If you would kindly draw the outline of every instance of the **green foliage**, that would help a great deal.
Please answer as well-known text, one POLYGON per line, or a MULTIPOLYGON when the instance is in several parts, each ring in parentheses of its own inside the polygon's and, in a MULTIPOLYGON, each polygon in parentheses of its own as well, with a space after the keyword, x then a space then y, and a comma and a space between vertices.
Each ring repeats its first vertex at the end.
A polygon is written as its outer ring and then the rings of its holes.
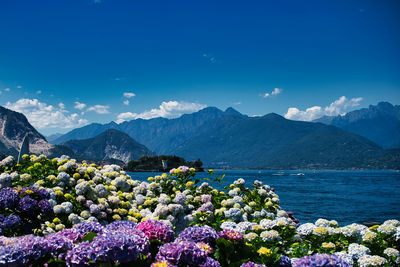
POLYGON ((196 169, 196 171, 203 171, 202 164, 199 158, 195 161, 190 161, 188 162, 183 158, 177 156, 163 155, 158 156, 144 156, 137 160, 130 161, 127 165, 126 170, 131 172, 140 171, 156 171, 160 172, 165 171, 169 171, 170 169, 177 168, 180 166, 185 166, 192 167, 196 169), (162 163, 163 160, 167 162, 167 167, 168 168, 164 169, 162 163))

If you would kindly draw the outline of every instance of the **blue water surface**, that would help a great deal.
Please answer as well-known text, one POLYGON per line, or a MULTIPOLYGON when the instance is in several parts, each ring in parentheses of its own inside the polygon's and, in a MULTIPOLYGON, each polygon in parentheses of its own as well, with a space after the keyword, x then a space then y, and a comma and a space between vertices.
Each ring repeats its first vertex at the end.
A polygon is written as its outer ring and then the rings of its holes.
MULTIPOLYGON (((225 174, 224 185, 228 185, 238 178, 244 178, 248 186, 257 179, 273 187, 280 198, 281 206, 285 211, 292 211, 301 223, 312 222, 319 218, 325 218, 338 221, 341 225, 355 222, 359 223, 368 222, 382 222, 388 219, 400 219, 400 172, 394 171, 284 171, 262 170, 218 170, 213 176, 225 174)), ((143 180, 160 173, 146 172, 135 172, 130 174, 133 179, 143 180)), ((197 173, 201 177, 209 177, 208 173, 197 173)))

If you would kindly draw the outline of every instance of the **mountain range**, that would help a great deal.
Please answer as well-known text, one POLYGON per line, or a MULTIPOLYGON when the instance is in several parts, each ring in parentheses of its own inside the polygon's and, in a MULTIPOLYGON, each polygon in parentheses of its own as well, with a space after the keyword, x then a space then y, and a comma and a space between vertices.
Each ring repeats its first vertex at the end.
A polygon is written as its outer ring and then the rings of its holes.
POLYGON ((338 127, 346 131, 354 133, 365 137, 373 141, 384 148, 400 148, 400 105, 393 105, 387 102, 379 102, 376 106, 372 105, 366 108, 349 112, 344 115, 334 116, 325 116, 313 121, 316 122, 320 122, 338 127))
POLYGON ((81 140, 71 140, 61 144, 69 148, 76 154, 82 157, 92 159, 99 159, 103 160, 116 159, 124 162, 124 163, 141 158, 143 156, 152 156, 156 154, 143 145, 138 143, 125 133, 114 129, 109 129, 92 138, 81 140))
MULTIPOLYGON (((400 151, 395 149, 388 150, 369 139, 358 134, 349 132, 329 124, 338 119, 325 117, 324 123, 295 121, 288 120, 279 115, 273 113, 260 117, 248 117, 231 108, 224 111, 214 107, 209 107, 191 114, 186 114, 176 119, 156 118, 147 120, 139 119, 129 121, 118 124, 114 122, 103 124, 94 123, 74 130, 56 139, 53 143, 64 143, 69 140, 91 138, 109 129, 114 129, 125 133, 157 154, 169 154, 183 157, 188 160, 201 159, 205 166, 236 168, 275 168, 279 169, 302 168, 338 168, 342 169, 357 168, 400 168, 400 151)), ((388 106, 379 102, 378 107, 388 106)), ((364 116, 359 116, 360 120, 364 120, 364 116)), ((394 116, 389 112, 388 117, 394 116)), ((369 109, 374 110, 373 106, 369 109)))

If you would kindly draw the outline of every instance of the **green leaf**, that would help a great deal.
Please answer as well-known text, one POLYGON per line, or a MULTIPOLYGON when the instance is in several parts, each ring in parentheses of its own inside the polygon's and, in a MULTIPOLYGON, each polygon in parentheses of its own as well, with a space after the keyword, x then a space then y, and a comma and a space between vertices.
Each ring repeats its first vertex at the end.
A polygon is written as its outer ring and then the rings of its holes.
POLYGON ((82 238, 82 242, 87 241, 92 242, 93 240, 97 235, 97 233, 91 232, 90 232, 87 234, 82 238))

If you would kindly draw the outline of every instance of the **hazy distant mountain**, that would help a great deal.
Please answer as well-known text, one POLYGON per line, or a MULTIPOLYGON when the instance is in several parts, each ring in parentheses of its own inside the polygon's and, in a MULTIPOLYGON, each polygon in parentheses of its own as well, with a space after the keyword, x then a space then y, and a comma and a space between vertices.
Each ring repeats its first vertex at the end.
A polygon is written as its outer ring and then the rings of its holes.
POLYGON ((371 140, 385 148, 395 147, 400 148, 400 105, 393 106, 393 105, 387 102, 379 102, 376 106, 372 105, 366 108, 349 112, 343 116, 325 116, 314 121, 316 122, 320 122, 338 127, 342 129, 365 137, 371 140))
POLYGON ((143 156, 151 156, 155 154, 146 147, 132 139, 129 135, 114 129, 109 129, 98 135, 96 137, 82 140, 73 140, 63 143, 63 145, 69 148, 77 154, 77 155, 91 159, 105 160, 114 159, 120 160, 126 163, 132 160, 136 160, 143 156))
POLYGON ((167 154, 181 144, 199 132, 212 127, 214 123, 219 123, 219 120, 228 120, 236 118, 243 118, 248 117, 229 107, 225 112, 213 107, 209 107, 191 114, 186 114, 176 119, 156 118, 147 120, 139 119, 129 121, 118 124, 114 122, 103 124, 94 123, 74 130, 58 138, 54 143, 58 144, 70 140, 91 138, 99 134, 107 129, 116 129, 126 133, 134 139, 143 144, 158 154, 167 154))
POLYGON ((400 164, 398 151, 387 152, 371 141, 363 137, 320 123, 305 122, 288 120, 274 113, 262 117, 248 118, 241 118, 220 124, 213 129, 209 129, 194 136, 171 152, 188 160, 199 158, 208 166, 285 169, 300 168, 340 168, 398 168, 400 164), (385 163, 381 158, 386 158, 385 163))
POLYGON ((346 132, 336 127, 320 123, 292 121, 273 113, 260 117, 251 118, 243 115, 231 108, 223 111, 213 107, 209 107, 195 113, 187 114, 175 119, 158 118, 147 120, 138 119, 120 124, 113 123, 105 124, 93 124, 74 130, 58 139, 67 139, 73 136, 85 137, 91 135, 108 127, 118 128, 149 148, 159 154, 172 154, 183 157, 188 160, 201 159, 206 166, 253 168, 277 168, 281 169, 298 168, 370 168, 400 168, 400 154, 398 150, 384 150, 372 141, 358 135, 346 132))
POLYGON ((50 134, 52 135, 45 136, 46 140, 50 143, 54 143, 52 142, 58 138, 64 134, 58 133, 54 133, 56 134, 50 134))

